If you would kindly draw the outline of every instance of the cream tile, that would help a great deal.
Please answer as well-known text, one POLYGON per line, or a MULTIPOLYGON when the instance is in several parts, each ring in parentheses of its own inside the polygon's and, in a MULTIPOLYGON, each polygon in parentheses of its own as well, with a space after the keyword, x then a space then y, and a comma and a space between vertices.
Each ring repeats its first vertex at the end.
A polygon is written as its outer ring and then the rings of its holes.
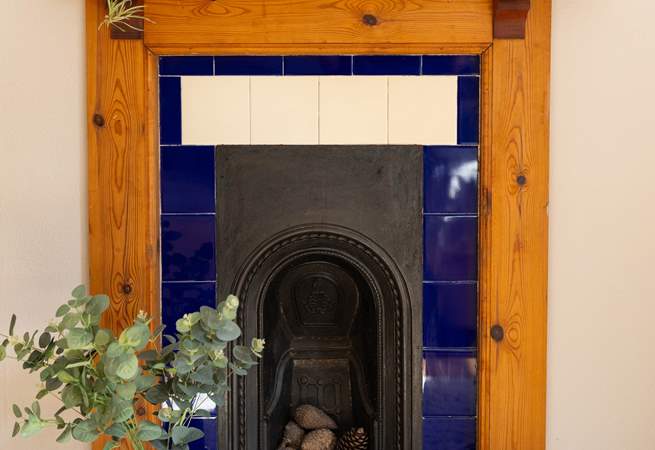
POLYGON ((274 76, 276 77, 252 77, 251 84, 251 138, 252 144, 318 144, 318 77, 274 76))
POLYGON ((182 77, 181 84, 182 143, 190 145, 241 144, 250 144, 249 76, 223 77, 212 77, 190 76, 182 77))
POLYGON ((387 81, 386 77, 362 76, 342 76, 337 77, 320 77, 320 144, 387 144, 387 81))
POLYGON ((457 143, 457 76, 424 76, 422 77, 389 77, 389 144, 401 144, 448 145, 457 143))

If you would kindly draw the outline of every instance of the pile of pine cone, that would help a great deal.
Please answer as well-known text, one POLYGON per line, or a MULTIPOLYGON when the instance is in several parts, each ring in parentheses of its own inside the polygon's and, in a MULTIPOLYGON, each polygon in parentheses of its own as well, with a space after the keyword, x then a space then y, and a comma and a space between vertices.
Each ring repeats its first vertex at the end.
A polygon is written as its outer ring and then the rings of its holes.
POLYGON ((338 439, 335 431, 338 427, 335 421, 327 414, 320 409, 311 405, 301 405, 296 409, 292 420, 285 427, 282 440, 278 450, 368 450, 368 436, 363 428, 352 429, 344 434, 338 439))

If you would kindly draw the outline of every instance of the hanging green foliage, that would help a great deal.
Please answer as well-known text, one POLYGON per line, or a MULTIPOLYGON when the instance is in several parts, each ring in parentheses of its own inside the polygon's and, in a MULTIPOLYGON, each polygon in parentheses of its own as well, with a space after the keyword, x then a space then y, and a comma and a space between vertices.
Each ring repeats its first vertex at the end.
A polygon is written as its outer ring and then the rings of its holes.
POLYGON ((0 345, 0 359, 15 358, 27 372, 39 372, 42 384, 31 406, 22 409, 14 404, 12 410, 17 420, 13 432, 14 436, 30 437, 50 426, 61 430, 56 442, 66 442, 71 439, 89 443, 104 435, 110 438, 103 450, 120 448, 121 441, 129 441, 135 450, 143 450, 146 441, 159 450, 188 450, 188 444, 203 437, 202 430, 190 426, 192 418, 209 416, 206 403, 209 398, 218 406, 223 405, 231 376, 245 376, 261 356, 264 346, 264 340, 253 338, 249 346, 237 345, 233 342, 241 336, 241 330, 235 322, 239 301, 235 296, 230 296, 216 308, 204 307, 179 319, 176 324, 176 333, 163 335, 166 344, 160 351, 157 346, 164 327, 153 328, 151 319, 144 313, 140 313, 131 325, 116 337, 110 330, 99 327, 101 315, 110 305, 109 297, 102 295, 87 295, 84 285, 73 289, 71 300, 57 309, 56 316, 44 330, 20 335, 15 333, 16 317, 12 314, 9 332, 0 345), (161 426, 138 417, 135 408, 138 400, 145 400, 156 407, 161 426), (44 417, 38 400, 51 394, 61 402, 61 408, 51 417, 44 417), (63 413, 71 410, 76 417, 65 419, 63 413))

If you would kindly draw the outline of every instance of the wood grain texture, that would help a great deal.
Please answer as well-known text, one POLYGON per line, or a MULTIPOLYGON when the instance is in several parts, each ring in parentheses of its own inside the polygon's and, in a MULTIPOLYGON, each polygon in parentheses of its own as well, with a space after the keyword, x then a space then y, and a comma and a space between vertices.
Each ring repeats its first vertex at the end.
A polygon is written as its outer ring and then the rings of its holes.
POLYGON ((531 0, 494 0, 494 23, 493 27, 494 39, 525 39, 525 28, 527 17, 531 4, 531 0))
POLYGON ((490 194, 491 216, 489 226, 489 258, 483 261, 484 289, 492 303, 489 310, 490 316, 482 338, 489 341, 489 324, 499 324, 504 328, 505 338, 499 343, 490 344, 488 410, 484 412, 487 416, 488 450, 543 450, 545 446, 546 374, 548 207, 550 28, 550 0, 534 2, 529 16, 525 40, 495 40, 492 47, 491 132, 490 172, 483 172, 483 187, 490 194))
MULTIPOLYGON (((103 325, 117 332, 129 325, 140 310, 148 311, 159 323, 158 179, 157 125, 153 121, 156 116, 157 95, 156 58, 148 52, 141 41, 123 41, 111 40, 107 28, 98 31, 97 26, 104 12, 102 0, 86 0, 87 62, 88 180, 90 288, 93 293, 107 293, 111 299, 110 308, 103 318, 103 325)), ((93 448, 102 449, 102 443, 95 443, 93 448)))
POLYGON ((145 25, 145 43, 151 49, 185 48, 188 53, 207 52, 209 48, 215 48, 217 52, 229 44, 325 44, 348 43, 371 44, 400 43, 440 43, 445 45, 488 44, 492 41, 492 0, 268 0, 264 1, 238 0, 146 0, 146 15, 154 21, 145 25), (377 24, 372 26, 365 23, 364 15, 374 16, 377 24))
MULTIPOLYGON (((480 317, 479 450, 543 450, 545 443, 546 327, 548 160, 548 90, 550 39, 550 0, 532 4, 525 41, 491 40, 492 1, 439 1, 397 2, 344 0, 330 3, 316 0, 297 2, 274 0, 252 6, 253 2, 194 0, 146 0, 147 14, 159 23, 147 27, 144 40, 159 54, 327 54, 348 53, 359 54, 482 53, 482 116, 480 222, 480 317), (496 345, 489 337, 489 326, 498 323, 505 328, 505 340, 496 345), (364 12, 379 16, 381 25, 365 28, 359 18, 364 12), (524 175, 528 183, 519 187, 517 175, 524 175)), ((114 329, 124 326, 140 308, 159 316, 158 216, 156 59, 138 42, 110 42, 105 32, 95 35, 101 0, 87 0, 89 72, 89 200, 91 279, 94 292, 106 291, 112 295, 112 309, 105 322, 114 329), (99 130, 90 120, 95 112, 104 115, 107 125, 99 130), (128 296, 121 289, 127 280, 134 288, 128 296)))

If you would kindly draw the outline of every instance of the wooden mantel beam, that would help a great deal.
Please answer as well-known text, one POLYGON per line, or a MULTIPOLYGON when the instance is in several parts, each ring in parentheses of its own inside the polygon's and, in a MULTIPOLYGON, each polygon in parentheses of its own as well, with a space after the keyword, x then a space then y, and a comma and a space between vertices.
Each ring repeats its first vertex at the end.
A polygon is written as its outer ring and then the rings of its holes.
POLYGON ((531 4, 531 0, 494 0, 494 19, 493 30, 494 38, 499 39, 525 39, 525 28, 527 17, 531 4))

